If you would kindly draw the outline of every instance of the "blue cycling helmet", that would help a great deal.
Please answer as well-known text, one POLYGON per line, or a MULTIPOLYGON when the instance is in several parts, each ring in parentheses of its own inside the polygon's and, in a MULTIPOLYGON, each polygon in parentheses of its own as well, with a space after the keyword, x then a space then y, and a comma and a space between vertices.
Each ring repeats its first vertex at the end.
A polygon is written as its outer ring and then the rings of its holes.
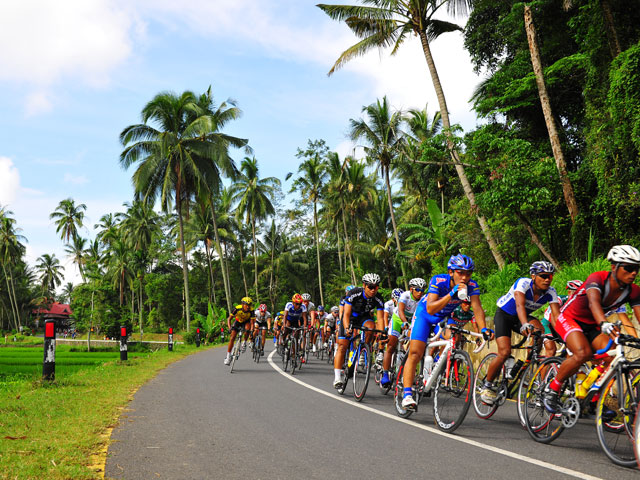
POLYGON ((544 261, 536 261, 531 265, 529 270, 531 275, 536 275, 540 273, 555 273, 555 267, 550 262, 544 261))
POLYGON ((323 312, 325 310, 323 305, 319 305, 317 308, 317 309, 319 312, 323 312))
POLYGON ((467 270, 472 271, 475 269, 475 265, 473 261, 469 256, 462 254, 451 256, 448 263, 447 268, 451 270, 467 270))
POLYGON ((345 293, 350 293, 348 292, 354 288, 356 287, 353 285, 349 285, 345 287, 345 293))
POLYGON ((395 288, 392 292, 392 298, 398 300, 404 291, 400 288, 395 288))

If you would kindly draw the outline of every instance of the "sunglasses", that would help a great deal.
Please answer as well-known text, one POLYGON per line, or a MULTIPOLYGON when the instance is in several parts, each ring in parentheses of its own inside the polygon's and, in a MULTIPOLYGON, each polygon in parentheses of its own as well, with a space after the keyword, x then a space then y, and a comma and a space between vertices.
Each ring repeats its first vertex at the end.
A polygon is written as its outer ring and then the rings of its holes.
POLYGON ((421 293, 425 291, 423 288, 415 288, 414 286, 414 291, 419 292, 417 293, 421 293))
POLYGON ((621 264, 620 266, 627 272, 629 273, 638 272, 640 268, 640 265, 636 264, 621 264))
POLYGON ((377 284, 366 284, 365 287, 371 290, 374 290, 378 288, 380 286, 377 284))
POLYGON ((545 273, 541 274, 538 274, 537 276, 545 280, 550 279, 548 278, 553 278, 553 274, 545 273))

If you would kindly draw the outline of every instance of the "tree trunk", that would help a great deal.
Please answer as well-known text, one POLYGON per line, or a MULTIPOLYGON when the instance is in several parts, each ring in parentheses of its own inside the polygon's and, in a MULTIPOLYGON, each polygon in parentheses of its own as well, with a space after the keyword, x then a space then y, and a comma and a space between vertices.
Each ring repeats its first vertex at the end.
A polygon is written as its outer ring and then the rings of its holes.
POLYGON ((257 242, 255 230, 255 217, 252 217, 252 227, 253 245, 254 267, 255 294, 255 304, 258 305, 260 304, 259 300, 258 283, 258 274, 257 251, 257 242))
POLYGON ((342 211, 342 216, 345 238, 345 249, 348 255, 350 266, 352 282, 355 286, 356 280, 354 268, 350 242, 349 240, 344 209, 342 211))
POLYGON ((21 326, 20 310, 17 302, 17 298, 15 292, 15 282, 13 278, 12 270, 10 268, 9 270, 9 276, 11 288, 11 291, 8 293, 12 296, 15 307, 16 314, 17 326, 16 328, 19 330, 21 326))
POLYGON ((274 279, 274 266, 275 244, 275 237, 276 233, 275 224, 272 224, 271 239, 272 239, 271 250, 271 264, 269 286, 269 296, 271 304, 272 311, 275 319, 275 290, 273 281, 274 279))
POLYGON ((216 249, 220 261, 224 287, 228 312, 232 312, 231 302, 230 285, 228 281, 228 272, 226 269, 226 264, 224 255, 223 255, 218 231, 216 214, 213 203, 213 199, 210 199, 210 207, 212 215, 212 220, 214 229, 214 233, 216 249))
POLYGON ((616 58, 622 51, 611 11, 610 4, 608 0, 601 0, 601 5, 603 13, 604 21, 606 29, 609 46, 612 58, 616 58))
POLYGON ((190 331, 190 303, 189 296, 188 273, 188 267, 187 263, 184 239, 184 229, 181 211, 181 202, 178 195, 177 197, 176 202, 176 209, 178 214, 181 252, 183 267, 184 292, 185 304, 186 331, 190 331))
POLYGON ((94 302, 94 297, 95 291, 92 287, 91 304, 90 326, 90 327, 88 331, 87 342, 87 351, 91 352, 91 333, 93 328, 93 324, 94 302))
POLYGON ((140 276, 139 293, 138 305, 139 311, 139 324, 140 342, 144 341, 143 340, 143 284, 143 280, 144 276, 140 276))
MULTIPOLYGON (((337 221, 336 223, 336 235, 337 247, 339 263, 339 270, 341 274, 344 270, 342 264, 342 259, 340 247, 339 223, 337 221)), ((346 263, 346 259, 345 257, 345 261, 346 263)))
MULTIPOLYGON (((383 167, 383 169, 387 192, 387 196, 390 212, 393 230, 396 244, 399 255, 402 253, 401 246, 396 224, 395 215, 392 202, 392 198, 390 182, 389 177, 389 166, 383 167)), ((400 256, 400 264, 404 282, 405 290, 409 290, 407 277, 403 259, 400 256)))
POLYGON ((552 149, 562 185, 565 202, 567 207, 573 224, 574 224, 578 215, 578 207, 570 180, 568 176, 566 163, 561 146, 560 140, 555 120, 553 116, 548 94, 545 83, 541 60, 536 35, 535 27, 533 24, 532 13, 529 6, 525 4, 524 11, 524 20, 533 68, 535 74, 539 95, 552 149))
POLYGON ((204 242, 205 248, 205 252, 207 260, 207 264, 209 273, 208 282, 208 302, 212 304, 213 298, 212 300, 213 282, 213 274, 211 262, 210 252, 208 240, 205 238, 204 242))
POLYGON ((447 137, 447 146, 453 161, 464 192, 470 204, 472 212, 475 213, 477 219, 494 259, 501 270, 505 267, 505 261, 500 252, 491 232, 484 216, 480 212, 476 202, 475 195, 461 163, 452 138, 451 128, 446 101, 444 94, 430 49, 426 33, 422 31, 419 34, 424 54, 431 76, 433 84, 438 100, 441 116, 443 128, 447 137))
POLYGON ((13 300, 11 296, 11 290, 9 281, 9 277, 7 274, 5 266, 3 262, 3 270, 7 287, 7 291, 9 295, 9 299, 12 312, 14 319, 14 324, 16 328, 17 329, 18 329, 17 324, 17 311, 14 305, 13 300))
POLYGON ((238 247, 240 258, 240 266, 245 292, 245 296, 249 296, 248 290, 248 286, 245 273, 244 266, 244 261, 242 249, 242 245, 238 245, 238 247))
POLYGON ((525 227, 529 233, 532 241, 539 249, 542 254, 546 258, 558 269, 559 269, 560 264, 546 248, 540 239, 536 232, 534 228, 527 219, 520 211, 516 211, 515 213, 518 218, 525 227))
POLYGON ((321 265, 320 257, 319 242, 318 226, 317 221, 317 201, 314 201, 314 223, 315 237, 317 256, 318 281, 319 285, 320 299, 321 304, 324 305, 324 302, 322 286, 321 265))

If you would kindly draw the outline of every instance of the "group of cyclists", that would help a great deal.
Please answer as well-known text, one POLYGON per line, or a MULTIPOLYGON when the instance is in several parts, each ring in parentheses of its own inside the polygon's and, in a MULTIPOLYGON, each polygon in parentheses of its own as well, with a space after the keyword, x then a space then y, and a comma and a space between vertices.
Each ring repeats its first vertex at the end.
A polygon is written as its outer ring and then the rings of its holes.
POLYGON ((402 407, 413 411, 417 406, 412 387, 417 366, 424 356, 430 337, 444 324, 464 324, 472 320, 474 328, 487 340, 496 340, 497 354, 489 365, 480 394, 481 401, 490 406, 496 401, 497 391, 496 380, 511 355, 511 339, 513 331, 527 337, 535 333, 544 339, 545 354, 551 356, 556 353, 556 343, 563 343, 571 354, 565 357, 555 377, 547 386, 542 397, 543 406, 551 415, 561 410, 559 396, 564 383, 592 358, 595 351, 603 347, 619 334, 619 326, 609 321, 610 314, 618 313, 627 335, 638 336, 625 311, 625 304, 630 306, 636 318, 640 320, 640 287, 634 284, 640 268, 640 251, 631 245, 617 245, 608 252, 609 270, 594 272, 584 280, 570 280, 566 286, 568 296, 561 296, 551 284, 556 269, 552 263, 538 260, 530 266, 529 277, 518 278, 504 295, 498 299, 492 329, 487 325, 477 282, 471 278, 475 269, 474 261, 465 254, 453 255, 448 261, 446 273, 434 275, 428 283, 422 278, 411 278, 408 291, 393 289, 391 300, 385 301, 379 292, 380 278, 376 273, 367 273, 362 278, 362 287, 348 286, 339 304, 326 313, 323 306, 314 307, 309 294, 295 294, 273 321, 264 304, 252 312, 250 298, 245 297, 230 315, 228 321, 231 332, 228 353, 232 348, 236 335, 247 321, 253 322, 245 333, 245 343, 258 328, 274 329, 276 343, 281 344, 299 327, 309 327, 314 349, 319 335, 325 348, 329 337, 335 334, 334 378, 333 385, 337 390, 344 386, 343 366, 350 339, 356 331, 366 330, 365 341, 372 344, 374 330, 386 330, 385 341, 380 343, 376 361, 382 364, 381 386, 389 386, 392 355, 399 348, 398 339, 405 329, 408 334, 407 358, 403 373, 402 407), (545 306, 544 319, 539 320, 531 314, 545 306))

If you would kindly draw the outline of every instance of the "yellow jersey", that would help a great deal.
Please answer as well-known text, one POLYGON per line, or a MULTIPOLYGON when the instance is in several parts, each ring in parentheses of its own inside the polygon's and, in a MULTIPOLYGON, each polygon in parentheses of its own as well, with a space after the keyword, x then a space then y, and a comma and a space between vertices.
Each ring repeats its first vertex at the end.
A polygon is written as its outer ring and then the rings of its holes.
POLYGON ((253 318, 255 318, 255 314, 254 310, 250 308, 246 313, 242 308, 242 304, 236 305, 232 313, 238 323, 244 323, 253 318))

